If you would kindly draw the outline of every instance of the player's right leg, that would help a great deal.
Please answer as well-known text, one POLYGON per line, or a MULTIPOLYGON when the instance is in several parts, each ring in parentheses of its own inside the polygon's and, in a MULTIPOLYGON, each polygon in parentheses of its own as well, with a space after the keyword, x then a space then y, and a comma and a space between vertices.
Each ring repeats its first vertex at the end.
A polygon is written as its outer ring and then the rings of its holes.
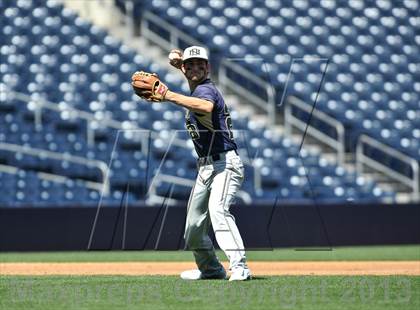
POLYGON ((188 204, 184 238, 185 237, 186 249, 193 251, 198 270, 182 272, 181 277, 184 279, 192 279, 190 280, 216 278, 218 279, 226 277, 226 272, 216 255, 212 242, 208 235, 210 220, 208 210, 208 206, 209 192, 205 184, 206 173, 204 172, 198 175, 195 185, 192 190, 188 204))

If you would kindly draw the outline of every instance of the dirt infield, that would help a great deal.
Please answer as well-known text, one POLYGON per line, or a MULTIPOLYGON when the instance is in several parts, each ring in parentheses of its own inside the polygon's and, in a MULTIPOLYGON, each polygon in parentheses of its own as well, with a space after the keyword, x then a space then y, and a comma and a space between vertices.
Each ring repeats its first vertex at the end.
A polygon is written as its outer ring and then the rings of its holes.
MULTIPOLYGON (((195 268, 195 264, 191 262, 84 262, 82 263, 0 263, 0 275, 130 275, 134 276, 147 275, 177 275, 184 270, 195 268)), ((420 276, 420 261, 339 261, 320 262, 316 261, 308 262, 285 262, 250 262, 249 265, 254 275, 353 275, 411 275, 420 276)))

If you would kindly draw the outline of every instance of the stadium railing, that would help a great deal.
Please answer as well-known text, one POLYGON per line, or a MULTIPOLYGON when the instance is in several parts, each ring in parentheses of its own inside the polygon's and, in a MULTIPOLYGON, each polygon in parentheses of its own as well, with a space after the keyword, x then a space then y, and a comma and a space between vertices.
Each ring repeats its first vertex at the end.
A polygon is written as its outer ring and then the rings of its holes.
MULTIPOLYGON (((8 143, 0 142, 0 150, 23 153, 23 154, 57 160, 61 160, 89 167, 96 167, 101 171, 102 177, 102 182, 97 182, 81 180, 86 187, 92 189, 102 192, 104 196, 108 196, 110 193, 110 185, 108 175, 109 170, 107 164, 102 161, 90 159, 83 157, 71 155, 67 153, 52 152, 52 151, 8 143)), ((46 179, 54 181, 58 181, 64 176, 50 173, 41 173, 37 175, 42 179, 46 179)), ((11 171, 12 166, 5 165, 1 165, 0 171, 9 172, 11 171)))
MULTIPOLYGON (((93 113, 91 113, 68 106, 63 107, 58 104, 54 103, 42 98, 35 100, 30 96, 19 92, 9 91, 9 94, 13 95, 17 99, 24 101, 27 105, 32 104, 32 106, 27 108, 34 110, 36 126, 42 127, 42 110, 45 109, 55 111, 59 113, 64 112, 70 113, 72 118, 87 120, 87 139, 88 145, 94 145, 95 128, 89 124, 95 122, 100 122, 101 126, 103 126, 121 131, 131 131, 135 130, 144 131, 149 130, 138 126, 134 123, 127 121, 123 122, 112 119, 102 119, 98 120, 93 113)), ((141 141, 142 145, 141 149, 146 153, 148 152, 148 140, 147 135, 141 135, 143 136, 141 141)), ((185 141, 179 139, 175 139, 172 141, 175 146, 185 147, 185 141)), ((151 138, 158 138, 159 133, 151 131, 151 138)))
MULTIPOLYGON (((242 61, 247 59, 226 58, 221 61, 218 74, 219 83, 222 88, 228 88, 238 96, 247 98, 251 102, 267 113, 267 116, 271 126, 276 123, 276 92, 273 85, 254 75, 246 69, 234 63, 234 61, 242 61), (239 83, 237 78, 234 79, 229 76, 233 74, 236 77, 240 76, 240 80, 246 80, 250 82, 246 83, 261 89, 265 98, 250 92, 248 87, 244 87, 239 83), (248 77, 252 76, 252 80, 248 77)), ((258 58, 254 60, 263 60, 258 58)))
POLYGON ((172 25, 167 22, 158 16, 148 11, 145 11, 142 16, 140 28, 140 32, 142 36, 154 42, 164 49, 168 51, 174 48, 184 48, 190 45, 204 45, 200 41, 177 29, 172 25))
POLYGON ((289 136, 292 132, 292 128, 293 126, 304 132, 307 126, 307 133, 316 139, 321 143, 327 144, 330 147, 337 151, 338 163, 342 165, 345 163, 345 130, 344 125, 332 117, 321 111, 312 108, 315 108, 294 96, 291 96, 286 99, 284 122, 285 126, 285 133, 289 136), (336 139, 312 126, 308 122, 304 122, 301 118, 297 117, 293 114, 293 108, 299 109, 311 115, 311 117, 325 123, 330 127, 334 129, 336 133, 337 139, 336 139))
POLYGON ((400 152, 395 149, 384 144, 364 134, 359 137, 356 149, 356 167, 359 174, 362 175, 364 171, 364 165, 370 168, 386 175, 390 178, 395 180, 411 188, 412 190, 411 197, 413 201, 420 201, 420 185, 419 162, 415 159, 408 156, 400 152), (375 156, 369 156, 365 151, 367 146, 376 149, 390 157, 393 158, 411 167, 411 175, 408 176, 379 161, 375 156))

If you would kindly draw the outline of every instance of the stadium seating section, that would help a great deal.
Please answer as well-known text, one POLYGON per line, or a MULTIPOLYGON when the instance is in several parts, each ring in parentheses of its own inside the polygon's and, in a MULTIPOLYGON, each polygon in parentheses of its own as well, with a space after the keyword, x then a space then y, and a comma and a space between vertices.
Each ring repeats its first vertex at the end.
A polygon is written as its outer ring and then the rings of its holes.
POLYGON ((318 109, 331 115, 344 124, 350 133, 347 140, 355 140, 361 133, 365 133, 415 158, 420 159, 420 74, 418 66, 420 62, 420 37, 418 33, 418 14, 420 7, 419 1, 402 1, 394 2, 382 0, 374 1, 320 1, 319 5, 312 5, 310 1, 277 0, 257 1, 226 0, 214 1, 180 1, 180 5, 174 8, 168 0, 137 1, 136 13, 139 17, 142 10, 150 10, 183 31, 206 43, 213 52, 223 57, 244 59, 240 64, 274 85, 277 90, 279 101, 283 95, 294 95, 310 103, 314 102, 325 69, 325 80, 316 104, 318 109), (255 61, 260 57, 264 61, 255 61))
MULTIPOLYGON (((193 148, 184 129, 184 111, 170 104, 148 104, 133 95, 129 81, 132 72, 140 68, 158 73, 174 91, 187 92, 181 76, 175 75, 127 47, 103 30, 87 22, 55 1, 0 1, 1 22, 0 143, 16 144, 37 150, 37 157, 21 151, 0 150, 0 205, 12 206, 77 205, 96 206, 99 202, 119 204, 124 198, 133 203, 147 199, 150 182, 158 172, 191 180, 195 178, 196 168, 193 148), (91 186, 104 181, 99 169, 88 164, 88 160, 99 160, 110 166, 110 196, 91 186), (50 158, 48 152, 69 154, 87 159, 85 164, 50 158), (41 127, 36 118, 37 104, 41 99, 57 105, 57 110, 43 108, 41 127), (129 130, 122 131, 109 126, 112 120, 129 130), (87 126, 94 131, 93 143, 89 142, 87 126), (84 113, 92 118, 89 122, 80 116, 84 113), (29 95, 28 102, 16 93, 29 95)), ((353 133, 367 132, 414 157, 419 157, 419 81, 418 77, 419 37, 414 31, 414 12, 419 11, 415 1, 402 1, 397 8, 388 1, 367 2, 351 1, 336 7, 329 1, 321 1, 321 7, 310 8, 305 1, 271 1, 220 1, 181 1, 179 7, 170 7, 169 1, 153 0, 137 4, 136 15, 147 9, 158 13, 168 21, 204 42, 217 54, 228 56, 262 55, 268 66, 251 62, 242 64, 263 76, 268 74, 277 87, 283 87, 292 59, 310 55, 330 59, 328 75, 318 107, 354 128, 353 133)), ((246 164, 246 179, 242 189, 251 195, 253 201, 314 202, 378 201, 395 194, 382 190, 373 183, 302 149, 287 137, 281 137, 232 110, 237 141, 246 164)), ((312 101, 322 66, 320 62, 303 60, 294 64, 290 94, 294 94, 312 101)), ((172 198, 187 200, 190 187, 174 185, 172 198)), ((168 183, 158 182, 155 193, 165 197, 169 191, 168 183)))

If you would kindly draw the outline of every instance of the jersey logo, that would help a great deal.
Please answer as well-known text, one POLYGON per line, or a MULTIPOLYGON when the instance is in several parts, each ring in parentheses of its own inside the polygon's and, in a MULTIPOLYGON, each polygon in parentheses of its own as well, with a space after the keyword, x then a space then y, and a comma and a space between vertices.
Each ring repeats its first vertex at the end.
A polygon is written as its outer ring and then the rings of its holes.
POLYGON ((186 118, 186 127, 190 135, 192 140, 195 140, 200 138, 200 135, 197 126, 191 122, 189 114, 189 111, 187 111, 186 118))

